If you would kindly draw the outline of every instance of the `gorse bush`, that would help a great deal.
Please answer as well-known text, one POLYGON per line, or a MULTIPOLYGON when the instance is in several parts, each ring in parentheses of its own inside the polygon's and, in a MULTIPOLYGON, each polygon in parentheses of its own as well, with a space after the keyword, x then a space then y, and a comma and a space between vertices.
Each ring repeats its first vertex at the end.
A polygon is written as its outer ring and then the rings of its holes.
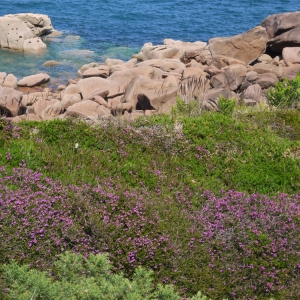
POLYGON ((275 87, 271 87, 267 93, 266 94, 267 99, 269 104, 277 108, 281 107, 282 108, 295 108, 300 101, 300 72, 295 79, 291 80, 289 80, 285 78, 283 80, 278 82, 275 87))

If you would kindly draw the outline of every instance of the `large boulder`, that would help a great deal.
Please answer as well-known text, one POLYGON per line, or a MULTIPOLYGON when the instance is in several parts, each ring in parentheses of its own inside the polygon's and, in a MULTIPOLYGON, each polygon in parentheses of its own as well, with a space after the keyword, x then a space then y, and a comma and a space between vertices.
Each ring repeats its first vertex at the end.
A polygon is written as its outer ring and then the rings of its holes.
POLYGON ((135 66, 137 67, 144 66, 149 66, 153 67, 158 68, 165 72, 170 72, 179 69, 183 69, 186 67, 184 63, 183 63, 178 59, 150 59, 152 60, 147 60, 139 63, 135 66))
POLYGON ((262 89, 266 89, 270 87, 275 86, 278 81, 278 80, 277 76, 273 73, 266 73, 262 74, 258 74, 258 76, 256 80, 253 82, 260 85, 262 89))
MULTIPOLYGON (((31 39, 35 37, 38 37, 51 32, 53 29, 50 18, 48 16, 40 14, 33 14, 30 13, 26 14, 6 15, 0 18, 0 47, 24 51, 24 43, 27 39, 31 39)), ((26 46, 27 52, 30 48, 27 42, 26 46)), ((36 48, 34 47, 34 53, 36 48)))
POLYGON ((86 70, 82 73, 82 77, 84 78, 93 77, 98 77, 107 78, 109 76, 109 72, 110 68, 109 67, 104 65, 100 65, 100 66, 90 68, 86 70))
POLYGON ((251 70, 256 72, 259 74, 270 73, 274 73, 279 79, 282 78, 283 71, 281 66, 277 66, 269 64, 261 63, 257 63, 248 70, 251 70))
POLYGON ((3 72, 4 73, 0 73, 0 84, 1 86, 10 88, 17 89, 18 85, 17 84, 17 78, 12 74, 5 75, 7 74, 3 72))
POLYGON ((26 39, 29 39, 34 37, 34 35, 30 29, 23 21, 18 18, 10 16, 3 16, 5 17, 0 17, 0 44, 1 48, 6 48, 18 50, 23 50, 23 44, 26 39))
POLYGON ((13 15, 11 15, 18 18, 22 20, 31 30, 35 37, 36 37, 51 33, 54 30, 50 17, 44 14, 23 13, 13 15))
POLYGON ((164 39, 164 45, 159 45, 153 46, 153 43, 148 43, 144 44, 144 45, 139 53, 132 57, 136 58, 141 61, 152 59, 164 59, 183 58, 183 60, 190 60, 200 55, 201 51, 205 48, 206 44, 205 42, 196 42, 192 43, 172 40, 173 39, 164 39))
POLYGON ((225 56, 221 55, 216 55, 215 54, 214 59, 211 65, 212 66, 214 66, 220 69, 227 66, 234 65, 241 65, 246 67, 246 63, 243 61, 239 60, 235 58, 225 56))
POLYGON ((35 86, 40 85, 49 81, 50 80, 50 76, 48 74, 42 73, 37 74, 28 76, 27 76, 18 81, 18 85, 21 86, 27 87, 31 87, 35 86))
POLYGON ((21 104, 23 94, 22 93, 11 88, 4 87, 0 87, 0 114, 8 117, 12 117, 16 116, 21 112, 22 108, 22 102, 21 104))
POLYGON ((54 101, 51 103, 52 104, 48 106, 41 112, 41 116, 43 120, 47 120, 57 116, 62 113, 63 113, 64 109, 64 108, 61 102, 59 101, 54 101))
POLYGON ((78 95, 80 93, 80 89, 77 83, 72 83, 70 84, 62 90, 60 94, 62 100, 64 96, 68 94, 71 95, 75 95, 73 94, 78 95))
POLYGON ((285 47, 282 52, 282 56, 284 61, 287 65, 296 63, 300 63, 300 47, 285 47))
POLYGON ((300 45, 300 27, 295 27, 297 28, 292 29, 277 36, 270 40, 269 40, 267 44, 270 49, 275 52, 282 52, 282 50, 286 47, 299 47, 300 45))
POLYGON ((300 27, 300 10, 295 12, 278 14, 274 14, 269 16, 261 22, 260 26, 265 27, 269 38, 271 39, 285 32, 297 27, 300 27))
POLYGON ((68 108, 68 107, 81 101, 81 97, 80 94, 68 94, 64 95, 61 101, 62 105, 64 108, 68 108))
POLYGON ((220 88, 232 90, 231 91, 237 90, 237 88, 241 85, 242 81, 242 78, 232 69, 226 69, 224 73, 217 75, 216 75, 211 78, 211 85, 216 89, 220 88))
POLYGON ((250 63, 257 59, 266 49, 267 37, 267 33, 265 27, 258 26, 246 32, 232 37, 218 38, 213 38, 209 40, 209 50, 211 51, 213 58, 217 55, 222 55, 228 57, 234 58, 242 61, 246 63, 250 63))
POLYGON ((103 116, 108 116, 112 113, 110 113, 110 109, 95 102, 90 100, 85 100, 68 107, 67 110, 66 114, 70 116, 88 118, 92 118, 92 119, 96 118, 103 116))
POLYGON ((88 78, 82 79, 78 81, 78 86, 84 100, 91 100, 95 97, 93 96, 99 95, 103 97, 106 97, 112 87, 112 84, 106 79, 99 77, 90 77, 88 78))
POLYGON ((123 97, 121 101, 123 103, 131 103, 133 110, 155 110, 159 111, 161 106, 165 103, 172 99, 176 98, 177 92, 177 87, 171 87, 163 88, 163 82, 160 80, 152 80, 142 75, 136 75, 130 82, 123 97))
POLYGON ((300 72, 300 65, 296 64, 294 65, 293 65, 289 67, 284 67, 283 70, 283 77, 291 80, 296 78, 297 74, 300 72))
POLYGON ((58 101, 57 99, 53 99, 45 98, 39 97, 41 98, 37 98, 35 102, 34 102, 32 106, 28 106, 27 108, 31 107, 32 108, 32 112, 38 116, 40 116, 41 118, 42 113, 47 107, 52 105, 54 103, 58 101))
POLYGON ((202 77, 200 76, 208 77, 208 73, 204 72, 201 68, 193 67, 188 67, 190 68, 185 68, 182 75, 182 79, 185 79, 191 77, 202 77))
POLYGON ((112 75, 107 78, 107 80, 111 83, 112 87, 109 92, 109 93, 108 97, 111 98, 122 95, 124 94, 130 81, 137 75, 143 75, 150 79, 153 79, 158 80, 162 79, 164 72, 156 67, 152 67, 147 65, 136 65, 136 66, 132 68, 114 72, 112 75))
MULTIPOLYGON (((259 84, 255 84, 249 86, 242 92, 240 96, 240 100, 253 100, 256 103, 260 102, 261 100, 262 89, 260 85, 259 84)), ((246 102, 248 101, 244 101, 246 102)))

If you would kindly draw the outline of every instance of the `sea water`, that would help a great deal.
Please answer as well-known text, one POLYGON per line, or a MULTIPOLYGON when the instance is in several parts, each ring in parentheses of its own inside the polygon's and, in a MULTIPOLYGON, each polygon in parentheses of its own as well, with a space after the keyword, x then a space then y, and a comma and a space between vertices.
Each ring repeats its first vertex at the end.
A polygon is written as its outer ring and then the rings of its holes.
POLYGON ((217 0, 172 0, 51 0, 0 0, 0 15, 31 12, 49 15, 55 29, 64 32, 61 37, 52 39, 46 38, 44 40, 48 48, 43 54, 29 54, 8 50, 0 50, 0 72, 12 73, 19 78, 40 72, 45 72, 51 75, 51 84, 66 83, 69 78, 76 78, 78 69, 84 64, 91 62, 103 62, 107 58, 116 58, 124 60, 128 60, 134 53, 138 53, 144 43, 162 44, 165 38, 192 42, 197 41, 208 41, 211 37, 222 36, 232 36, 246 31, 260 24, 263 19, 272 14, 295 11, 300 9, 300 1, 290 0, 243 0, 239 1, 217 0), (54 60, 60 63, 51 67, 42 66, 48 60, 54 60))

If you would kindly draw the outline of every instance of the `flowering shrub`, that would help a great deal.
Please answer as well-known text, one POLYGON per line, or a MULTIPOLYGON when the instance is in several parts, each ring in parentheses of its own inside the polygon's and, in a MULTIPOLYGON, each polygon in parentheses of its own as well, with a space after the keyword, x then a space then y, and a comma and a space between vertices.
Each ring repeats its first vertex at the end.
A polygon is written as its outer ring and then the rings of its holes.
POLYGON ((49 267, 56 255, 65 251, 70 251, 88 256, 90 253, 109 252, 118 269, 125 270, 130 274, 137 265, 143 265, 156 269, 161 266, 162 262, 155 262, 155 257, 159 254, 161 259, 170 260, 173 251, 167 234, 157 231, 160 220, 157 212, 147 210, 145 196, 127 191, 116 194, 118 187, 113 181, 109 180, 101 187, 93 187, 86 185, 79 187, 70 185, 65 187, 59 182, 46 178, 42 178, 41 174, 25 168, 14 169, 10 175, 2 166, 0 182, 0 217, 1 225, 0 237, 3 242, 2 249, 4 260, 16 259, 22 262, 29 263, 33 266, 42 268, 49 267))
MULTIPOLYGON (((138 266, 154 271, 154 284, 173 284, 182 297, 189 297, 200 291, 212 299, 270 299, 298 299, 299 283, 299 193, 300 163, 297 152, 298 146, 299 112, 277 111, 276 116, 267 114, 262 118, 253 114, 236 119, 233 115, 204 113, 201 117, 187 118, 183 117, 172 123, 171 117, 158 116, 153 119, 141 119, 130 123, 104 120, 97 124, 56 120, 51 122, 11 124, 0 119, 0 212, 1 264, 10 262, 13 258, 20 264, 29 264, 31 268, 56 273, 53 264, 59 255, 68 251, 86 258, 93 254, 108 253, 115 272, 121 271, 131 279, 138 266)), ((0 287, 6 287, 0 272, 0 287)))
POLYGON ((272 198, 257 194, 247 195, 236 191, 220 192, 219 196, 207 191, 197 196, 202 203, 196 210, 190 200, 195 197, 192 190, 172 190, 172 186, 161 186, 164 177, 157 170, 159 188, 153 193, 142 187, 139 192, 132 190, 122 190, 118 184, 110 179, 95 187, 84 185, 80 187, 72 185, 63 185, 58 181, 54 181, 24 167, 15 169, 10 173, 2 166, 0 181, 0 211, 2 250, 2 260, 8 262, 12 259, 42 269, 51 268, 57 254, 71 251, 87 257, 92 253, 108 252, 116 270, 122 270, 128 275, 133 275, 135 268, 141 265, 155 271, 155 280, 175 284, 184 293, 195 293, 200 289, 212 298, 227 297, 231 299, 267 299, 272 296, 292 299, 299 294, 299 227, 300 213, 299 196, 292 197, 282 194, 272 198))
POLYGON ((263 195, 256 194, 248 195, 236 191, 222 192, 220 198, 211 192, 207 191, 203 195, 207 201, 201 210, 193 212, 194 225, 192 229, 202 231, 202 238, 198 241, 206 247, 210 255, 209 267, 214 274, 213 278, 217 277, 225 283, 229 288, 232 298, 241 299, 246 295, 254 299, 262 299, 263 295, 274 295, 288 299, 293 299, 300 295, 300 284, 299 280, 300 270, 299 260, 300 256, 299 248, 300 244, 300 196, 290 196, 283 194, 271 198, 263 195))

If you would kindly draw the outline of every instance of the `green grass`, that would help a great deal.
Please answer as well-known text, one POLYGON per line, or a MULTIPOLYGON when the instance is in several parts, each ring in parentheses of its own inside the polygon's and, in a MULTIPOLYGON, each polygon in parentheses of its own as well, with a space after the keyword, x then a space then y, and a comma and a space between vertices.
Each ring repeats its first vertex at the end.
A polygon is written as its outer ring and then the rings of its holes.
POLYGON ((0 163, 10 168, 18 166, 24 159, 28 168, 35 170, 42 170, 43 174, 70 184, 95 183, 104 178, 120 176, 119 180, 125 185, 138 186, 141 180, 150 188, 156 184, 158 178, 153 172, 154 168, 165 174, 167 181, 173 180, 179 184, 215 191, 233 189, 249 192, 258 192, 270 195, 280 192, 293 193, 299 191, 300 174, 298 154, 300 131, 300 115, 298 111, 287 110, 274 112, 259 112, 232 116, 216 113, 206 113, 199 117, 184 117, 177 121, 182 124, 182 138, 177 137, 181 134, 174 132, 174 121, 168 116, 161 116, 150 119, 141 119, 131 124, 109 121, 105 124, 91 126, 82 121, 63 121, 59 120, 37 123, 24 122, 18 125, 19 138, 14 138, 10 132, 10 138, 4 137, 3 131, 0 137, 0 163), (13 157, 7 161, 7 152, 13 157), (75 143, 79 143, 79 149, 75 148, 75 143))

